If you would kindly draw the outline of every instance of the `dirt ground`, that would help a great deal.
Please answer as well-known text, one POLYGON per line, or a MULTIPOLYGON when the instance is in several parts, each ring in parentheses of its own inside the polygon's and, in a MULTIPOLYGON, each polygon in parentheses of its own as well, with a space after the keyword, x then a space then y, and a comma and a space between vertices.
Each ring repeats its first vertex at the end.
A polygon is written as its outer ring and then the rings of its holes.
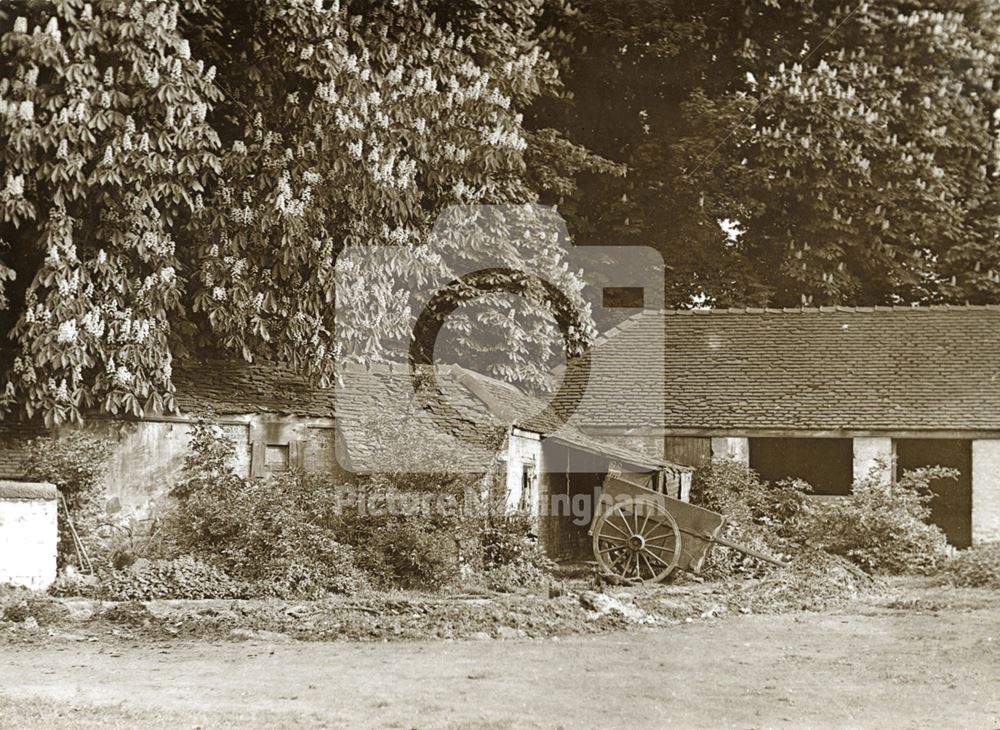
POLYGON ((861 603, 835 612, 725 617, 658 628, 543 639, 376 642, 301 642, 279 637, 238 642, 182 641, 149 642, 65 641, 0 646, 0 727, 343 727, 347 728, 522 727, 769 727, 1000 728, 1000 594, 923 594, 877 603, 861 603))

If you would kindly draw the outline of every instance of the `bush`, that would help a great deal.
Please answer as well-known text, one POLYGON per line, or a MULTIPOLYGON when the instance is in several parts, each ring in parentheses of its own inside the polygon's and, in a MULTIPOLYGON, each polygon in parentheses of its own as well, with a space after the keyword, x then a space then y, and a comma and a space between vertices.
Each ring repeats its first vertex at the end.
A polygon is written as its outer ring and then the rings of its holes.
POLYGON ((966 587, 979 587, 1000 588, 1000 542, 993 542, 969 548, 960 552, 947 560, 943 567, 943 574, 955 585, 966 587))
POLYGON ((489 589, 504 592, 514 592, 521 589, 543 585, 550 577, 554 564, 545 554, 543 549, 532 535, 532 525, 527 515, 517 514, 492 516, 480 533, 484 582, 489 589))
POLYGON ((747 466, 734 460, 728 460, 708 465, 697 470, 692 484, 691 502, 725 515, 730 523, 746 526, 755 526, 765 533, 777 536, 785 536, 806 502, 806 496, 811 490, 810 485, 798 480, 788 480, 775 485, 762 481, 756 473, 747 466))
POLYGON ((221 429, 204 423, 196 424, 181 478, 171 494, 176 504, 154 540, 139 530, 140 539, 121 539, 115 569, 108 579, 107 593, 125 599, 159 597, 230 597, 234 595, 312 598, 335 592, 352 592, 373 584, 384 588, 439 589, 470 573, 483 572, 489 585, 508 591, 540 581, 549 564, 539 547, 528 535, 529 523, 521 517, 482 518, 478 510, 466 509, 466 494, 481 494, 482 475, 390 471, 372 475, 351 485, 334 485, 323 478, 292 472, 261 479, 244 479, 233 472, 234 446, 221 429), (137 556, 156 558, 131 564, 137 556))
MULTIPOLYGON (((702 467, 696 472, 692 485, 691 502, 725 515, 727 521, 723 536, 737 543, 776 557, 790 549, 796 521, 804 508, 810 487, 803 482, 791 480, 774 485, 764 481, 749 467, 734 460, 727 460, 702 467)), ((705 568, 706 576, 714 578, 738 575, 756 576, 768 570, 769 564, 735 550, 716 547, 710 552, 705 568)))
POLYGON ((796 530, 800 541, 832 554, 842 556, 870 572, 893 574, 925 573, 938 568, 947 552, 947 541, 941 529, 926 522, 930 515, 929 503, 933 496, 929 489, 930 482, 937 479, 956 478, 955 470, 938 467, 923 468, 905 472, 899 480, 887 485, 881 476, 883 467, 875 467, 867 477, 854 483, 850 496, 829 502, 810 504, 797 521, 796 530))
POLYGON ((257 480, 240 478, 232 469, 235 448, 219 427, 202 423, 195 426, 181 479, 171 493, 176 500, 175 511, 164 521, 167 538, 175 555, 188 555, 220 568, 229 577, 247 585, 253 594, 287 597, 315 597, 334 592, 352 592, 367 583, 355 563, 352 549, 338 541, 326 521, 328 505, 336 500, 328 484, 293 473, 257 480))
POLYGON ((82 430, 76 430, 54 437, 38 437, 29 444, 24 475, 30 479, 50 482, 57 487, 62 498, 58 506, 58 566, 74 565, 81 569, 85 568, 78 556, 67 516, 71 519, 81 541, 93 559, 101 549, 101 544, 96 535, 103 509, 100 503, 104 487, 103 482, 108 460, 112 452, 113 441, 82 430))
POLYGON ((188 557, 183 557, 170 560, 156 560, 138 559, 126 570, 115 570, 105 577, 101 585, 101 597, 119 601, 143 601, 159 599, 245 598, 250 592, 246 585, 232 579, 219 569, 207 563, 188 557))
POLYGON ((410 516, 359 516, 345 519, 341 527, 344 540, 353 545, 359 567, 367 573, 375 584, 384 588, 412 588, 436 590, 453 582, 459 575, 459 544, 452 525, 444 521, 410 516))

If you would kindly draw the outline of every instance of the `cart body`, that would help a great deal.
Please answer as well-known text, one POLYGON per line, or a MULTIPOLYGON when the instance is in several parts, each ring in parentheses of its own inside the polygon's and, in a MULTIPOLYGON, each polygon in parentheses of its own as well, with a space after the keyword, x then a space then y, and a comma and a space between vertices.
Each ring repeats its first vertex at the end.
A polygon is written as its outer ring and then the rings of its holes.
MULTIPOLYGON (((675 567, 697 574, 702 568, 712 546, 718 539, 726 523, 725 517, 718 513, 671 497, 629 480, 627 475, 609 476, 604 480, 599 508, 595 512, 589 533, 593 536, 596 528, 603 517, 616 518, 616 509, 620 508, 624 511, 627 505, 633 504, 637 498, 656 505, 674 519, 680 534, 680 549, 677 554, 675 567)), ((638 529, 638 523, 632 529, 638 529)))

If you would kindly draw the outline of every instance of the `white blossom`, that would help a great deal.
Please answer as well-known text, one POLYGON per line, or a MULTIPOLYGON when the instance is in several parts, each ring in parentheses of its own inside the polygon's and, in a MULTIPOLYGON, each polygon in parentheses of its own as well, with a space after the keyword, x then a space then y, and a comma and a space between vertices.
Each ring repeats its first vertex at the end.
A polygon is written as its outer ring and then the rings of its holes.
POLYGON ((71 319, 60 323, 57 334, 57 341, 60 343, 73 343, 76 341, 78 333, 77 328, 77 323, 75 319, 71 319))
POLYGON ((113 379, 118 386, 127 386, 132 380, 132 373, 124 366, 119 366, 114 373, 113 379))
POLYGON ((24 191, 24 180, 23 175, 12 175, 8 174, 7 179, 6 187, 4 192, 7 197, 14 198, 18 198, 22 196, 24 191))

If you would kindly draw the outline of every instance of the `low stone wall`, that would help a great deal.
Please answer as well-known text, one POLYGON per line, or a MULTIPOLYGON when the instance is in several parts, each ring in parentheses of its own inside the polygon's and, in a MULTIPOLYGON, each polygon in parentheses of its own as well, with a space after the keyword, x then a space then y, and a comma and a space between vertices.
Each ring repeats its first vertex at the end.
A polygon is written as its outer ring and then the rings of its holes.
POLYGON ((58 533, 57 520, 57 491, 55 485, 43 483, 0 481, 0 585, 9 584, 40 590, 48 588, 56 578, 56 557, 58 533))

